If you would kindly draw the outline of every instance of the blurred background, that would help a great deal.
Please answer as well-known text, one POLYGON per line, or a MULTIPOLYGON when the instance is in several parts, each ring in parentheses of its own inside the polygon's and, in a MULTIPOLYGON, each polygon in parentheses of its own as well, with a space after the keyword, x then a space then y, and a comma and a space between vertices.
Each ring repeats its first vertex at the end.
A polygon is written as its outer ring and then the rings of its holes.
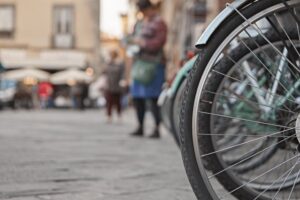
MULTIPOLYGON (((105 101, 99 89, 99 78, 109 57, 109 51, 116 49, 121 52, 123 59, 125 55, 125 51, 122 41, 127 35, 131 33, 135 22, 142 14, 137 12, 134 0, 41 0, 0 0, 0 52, 1 70, 6 72, 1 74, 0 89, 0 102, 1 108, 12 108, 16 109, 23 107, 30 109, 45 108, 67 108, 78 107, 72 101, 72 92, 71 88, 80 85, 84 97, 84 105, 91 108, 104 107, 105 101), (42 101, 47 98, 47 102, 42 101)), ((194 50, 194 43, 208 24, 218 13, 224 7, 226 0, 212 0, 208 1, 202 0, 154 0, 161 13, 169 28, 168 41, 164 51, 167 56, 167 76, 170 80, 189 52, 194 50)))
MULTIPOLYGON (((112 51, 117 51, 122 62, 127 63, 126 38, 132 33, 135 22, 143 18, 143 14, 137 11, 135 0, 0 0, 0 199, 21 200, 61 199, 66 200, 86 199, 119 200, 166 200, 191 199, 195 198, 187 180, 178 148, 172 138, 162 126, 162 140, 153 140, 129 137, 129 132, 137 126, 134 110, 130 106, 130 95, 125 91, 122 98, 122 105, 125 109, 121 120, 116 123, 106 123, 106 99, 103 90, 104 85, 103 74, 109 62, 112 51), (86 110, 81 112, 76 110, 86 110)), ((155 7, 168 26, 168 35, 165 47, 167 81, 171 82, 179 68, 195 53, 194 44, 212 19, 225 7, 226 0, 154 0, 155 7)), ((145 136, 153 129, 154 124, 151 120, 146 123, 145 136)))

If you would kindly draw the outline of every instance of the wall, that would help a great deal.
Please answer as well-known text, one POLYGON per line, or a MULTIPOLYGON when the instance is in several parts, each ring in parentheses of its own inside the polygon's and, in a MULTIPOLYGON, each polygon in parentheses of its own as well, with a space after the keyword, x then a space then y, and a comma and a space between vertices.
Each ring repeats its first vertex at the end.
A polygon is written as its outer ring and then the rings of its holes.
POLYGON ((16 27, 15 34, 13 38, 0 38, 0 47, 16 47, 20 48, 43 49, 51 48, 52 43, 53 21, 53 9, 54 5, 73 5, 75 12, 75 31, 76 37, 75 48, 78 49, 87 50, 93 47, 94 44, 92 15, 89 11, 90 8, 87 0, 1 0, 0 4, 15 4, 15 14, 16 27))

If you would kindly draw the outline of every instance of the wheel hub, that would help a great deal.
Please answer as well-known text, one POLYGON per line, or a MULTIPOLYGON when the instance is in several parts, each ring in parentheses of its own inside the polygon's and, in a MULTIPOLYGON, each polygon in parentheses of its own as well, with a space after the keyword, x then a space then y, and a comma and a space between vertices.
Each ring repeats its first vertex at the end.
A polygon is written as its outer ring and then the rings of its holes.
POLYGON ((297 139, 300 144, 300 114, 298 114, 295 125, 295 130, 297 139))

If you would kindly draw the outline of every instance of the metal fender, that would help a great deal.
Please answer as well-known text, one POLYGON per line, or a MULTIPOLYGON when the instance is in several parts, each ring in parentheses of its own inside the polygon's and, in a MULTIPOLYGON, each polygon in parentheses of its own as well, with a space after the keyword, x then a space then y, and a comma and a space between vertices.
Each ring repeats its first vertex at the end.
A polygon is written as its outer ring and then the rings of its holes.
MULTIPOLYGON (((210 39, 211 37, 218 28, 234 11, 235 10, 227 6, 209 25, 199 39, 196 44, 196 48, 200 48, 206 45, 210 39)), ((239 9, 250 3, 254 1, 255 0, 237 0, 230 4, 232 8, 233 7, 239 9)))

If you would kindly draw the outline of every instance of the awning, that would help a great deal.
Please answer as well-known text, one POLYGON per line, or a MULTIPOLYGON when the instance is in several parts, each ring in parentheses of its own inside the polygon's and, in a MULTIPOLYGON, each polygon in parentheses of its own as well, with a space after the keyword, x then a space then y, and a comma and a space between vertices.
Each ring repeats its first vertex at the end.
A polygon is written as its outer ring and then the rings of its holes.
POLYGON ((87 57, 85 53, 76 51, 44 51, 33 57, 28 56, 26 50, 2 49, 0 53, 1 53, 1 60, 6 69, 19 68, 26 68, 30 65, 30 68, 35 68, 49 70, 62 70, 72 68, 78 69, 82 69, 86 68, 87 62, 87 57))
POLYGON ((64 84, 68 84, 74 82, 83 82, 88 83, 92 81, 92 77, 88 76, 85 72, 79 70, 73 69, 69 69, 71 70, 67 70, 53 74, 50 79, 50 82, 53 84, 58 84, 56 85, 64 84))
POLYGON ((4 73, 2 77, 5 79, 12 80, 21 81, 27 78, 32 78, 39 81, 46 81, 50 78, 50 74, 41 70, 35 69, 21 69, 17 70, 12 70, 8 72, 4 73))

